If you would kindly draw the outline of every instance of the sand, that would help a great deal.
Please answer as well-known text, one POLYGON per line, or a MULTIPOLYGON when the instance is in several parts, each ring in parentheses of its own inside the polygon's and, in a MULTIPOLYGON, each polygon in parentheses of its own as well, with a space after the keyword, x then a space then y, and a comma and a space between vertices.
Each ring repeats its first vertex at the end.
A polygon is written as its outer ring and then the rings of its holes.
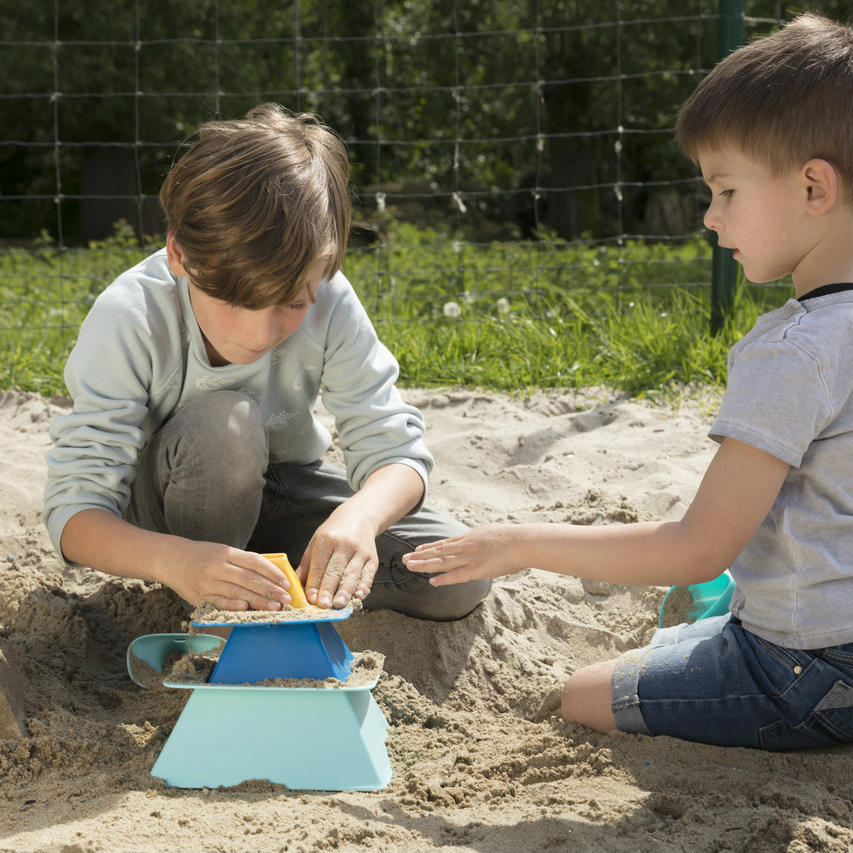
MULTIPOLYGON (((384 611, 362 611, 336 626, 352 650, 384 654, 383 673, 372 692, 390 725, 387 744, 394 776, 386 789, 370 793, 293 791, 258 779, 215 790, 170 789, 149 773, 190 691, 135 686, 125 672, 128 641, 141 634, 180 630, 186 615, 173 594, 153 586, 60 566, 39 519, 50 418, 66 403, 11 391, 0 395, 0 568, 0 851, 548 851, 849 851, 852 846, 853 753, 848 748, 777 754, 622 734, 603 736, 563 722, 556 714, 560 683, 576 668, 640 644, 652 633, 665 588, 630 588, 529 571, 498 581, 482 606, 461 622, 435 624, 384 611)), ((430 501, 470 523, 538 519, 594 524, 681 516, 715 448, 706 435, 714 399, 638 402, 605 391, 516 398, 465 391, 407 390, 404 395, 426 412, 429 443, 437 459, 430 501)))

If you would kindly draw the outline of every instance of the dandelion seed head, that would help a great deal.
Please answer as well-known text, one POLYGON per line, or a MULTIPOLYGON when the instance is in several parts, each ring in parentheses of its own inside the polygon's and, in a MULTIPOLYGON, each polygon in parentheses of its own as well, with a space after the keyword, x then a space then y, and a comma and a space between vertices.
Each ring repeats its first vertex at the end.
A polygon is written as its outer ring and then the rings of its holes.
POLYGON ((445 303, 442 310, 445 317, 454 318, 461 316, 462 311, 460 305, 454 301, 445 303))

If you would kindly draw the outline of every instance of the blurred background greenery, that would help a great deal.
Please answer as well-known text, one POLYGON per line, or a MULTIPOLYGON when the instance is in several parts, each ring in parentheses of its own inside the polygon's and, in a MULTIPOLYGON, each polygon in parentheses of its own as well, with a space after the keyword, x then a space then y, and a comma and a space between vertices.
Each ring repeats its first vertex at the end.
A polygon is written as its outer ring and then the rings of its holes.
MULTIPOLYGON (((707 334, 711 244, 700 223, 707 195, 694 167, 675 147, 672 130, 677 109, 716 59, 718 2, 707 0, 353 0, 33 0, 26 4, 2 0, 4 28, 0 55, 0 385, 62 391, 61 367, 91 300, 126 265, 161 244, 163 226, 156 197, 163 178, 198 124, 213 117, 237 118, 258 102, 277 101, 292 110, 316 112, 346 140, 351 156, 356 211, 346 271, 402 366, 404 381, 476 383, 505 388, 611 382, 637 393, 672 382, 723 381, 726 345, 761 307, 780 303, 790 290, 743 288, 721 340, 707 334)), ((806 9, 849 21, 850 0, 826 0, 794 5, 766 0, 745 0, 744 38, 760 37, 806 9)))

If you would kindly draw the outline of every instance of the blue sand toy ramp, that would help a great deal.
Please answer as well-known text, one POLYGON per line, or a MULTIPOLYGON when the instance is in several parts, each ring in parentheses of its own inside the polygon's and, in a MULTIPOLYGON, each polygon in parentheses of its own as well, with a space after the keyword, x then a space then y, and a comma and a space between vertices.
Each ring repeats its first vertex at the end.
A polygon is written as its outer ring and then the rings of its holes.
POLYGON ((210 678, 210 683, 237 684, 280 678, 308 678, 322 680, 331 677, 344 681, 350 676, 353 656, 333 626, 327 622, 300 622, 289 623, 240 624, 233 627, 228 641, 210 678))

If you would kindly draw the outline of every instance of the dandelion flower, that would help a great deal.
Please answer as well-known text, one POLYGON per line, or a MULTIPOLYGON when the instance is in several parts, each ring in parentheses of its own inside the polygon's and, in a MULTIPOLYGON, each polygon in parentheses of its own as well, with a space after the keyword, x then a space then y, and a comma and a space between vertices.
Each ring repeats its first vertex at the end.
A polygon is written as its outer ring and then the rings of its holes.
POLYGON ((500 297, 497 301, 496 305, 499 313, 504 314, 509 313, 510 309, 510 305, 509 300, 505 297, 500 297))
POLYGON ((444 304, 443 309, 443 313, 445 317, 454 318, 459 317, 462 312, 460 305, 456 301, 451 301, 444 304))

